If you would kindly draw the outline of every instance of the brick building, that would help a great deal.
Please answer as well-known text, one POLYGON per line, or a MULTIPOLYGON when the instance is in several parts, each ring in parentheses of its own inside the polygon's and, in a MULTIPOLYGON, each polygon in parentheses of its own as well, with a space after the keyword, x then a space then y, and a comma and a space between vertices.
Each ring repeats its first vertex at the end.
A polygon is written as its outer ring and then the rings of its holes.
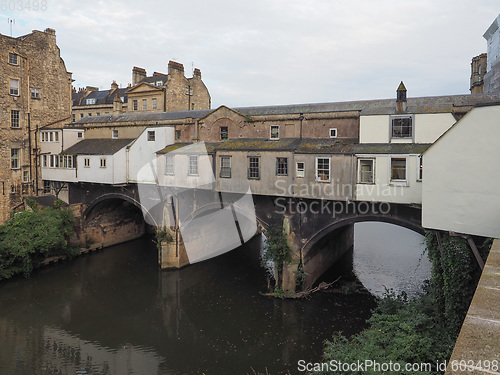
POLYGON ((67 71, 56 42, 56 35, 53 29, 47 28, 44 32, 36 30, 29 34, 15 38, 0 34, 0 106, 1 110, 0 115, 0 223, 4 222, 12 211, 21 206, 23 196, 36 195, 41 191, 41 175, 39 163, 39 130, 46 126, 60 127, 71 121, 71 74, 67 71))

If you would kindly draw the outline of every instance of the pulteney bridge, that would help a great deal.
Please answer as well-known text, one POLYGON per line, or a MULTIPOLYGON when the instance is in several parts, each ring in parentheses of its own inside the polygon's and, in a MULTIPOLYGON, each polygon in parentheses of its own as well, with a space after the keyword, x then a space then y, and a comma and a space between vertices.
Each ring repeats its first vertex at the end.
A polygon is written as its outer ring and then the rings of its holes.
POLYGON ((254 195, 249 205, 240 204, 244 196, 197 189, 184 191, 164 190, 160 192, 156 186, 139 186, 135 184, 119 186, 79 183, 70 186, 70 203, 79 204, 78 235, 80 241, 88 246, 107 246, 136 238, 148 231, 163 230, 164 235, 158 261, 162 268, 179 268, 191 263, 205 259, 239 246, 261 230, 265 230, 271 225, 283 226, 292 250, 292 262, 287 265, 283 273, 283 289, 295 290, 298 265, 301 263, 307 276, 305 286, 310 286, 354 244, 354 222, 375 221, 390 223, 405 227, 420 233, 424 232, 421 223, 421 210, 420 206, 379 202, 337 201, 254 195), (223 212, 231 220, 225 221, 223 212), (220 249, 210 250, 211 245, 220 249), (145 201, 145 195, 149 196, 149 201, 145 201))

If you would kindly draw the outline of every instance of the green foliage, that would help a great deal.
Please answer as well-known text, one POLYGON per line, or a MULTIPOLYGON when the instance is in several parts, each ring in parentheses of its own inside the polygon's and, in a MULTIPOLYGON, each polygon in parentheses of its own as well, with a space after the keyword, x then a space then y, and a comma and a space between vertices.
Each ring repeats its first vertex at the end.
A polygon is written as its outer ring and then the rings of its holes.
POLYGON ((74 219, 71 211, 46 208, 38 211, 25 211, 15 214, 13 218, 0 227, 0 280, 9 278, 17 274, 23 274, 27 276, 45 259, 52 256, 65 255, 73 256, 77 250, 69 246, 68 241, 73 233, 73 225, 74 219))
POLYGON ((162 242, 170 243, 174 240, 170 232, 164 229, 158 229, 156 233, 156 238, 157 248, 160 252, 162 242))
MULTIPOLYGON (((438 361, 442 362, 450 357, 455 341, 471 300, 480 275, 479 268, 466 242, 462 238, 442 235, 442 244, 438 247, 436 234, 426 234, 427 249, 432 266, 431 280, 422 295, 409 301, 404 294, 397 296, 389 292, 380 302, 368 322, 371 327, 349 339, 339 334, 325 343, 324 360, 336 360, 345 363, 354 363, 358 361, 371 360, 380 363, 399 362, 404 370, 404 363, 429 363, 434 364, 438 361)), ((485 259, 492 242, 488 239, 481 241, 477 238, 475 243, 482 242, 479 251, 485 259)), ((357 374, 362 372, 352 371, 344 374, 357 374)), ((431 373, 440 373, 435 367, 431 373)), ((365 374, 378 373, 365 370, 365 374)), ((416 374, 420 372, 405 372, 405 374, 416 374)))
POLYGON ((269 261, 273 262, 277 270, 281 271, 284 264, 291 261, 291 250, 287 243, 286 235, 284 233, 281 227, 277 226, 272 226, 267 230, 266 234, 266 238, 267 246, 262 261, 264 264, 269 261))

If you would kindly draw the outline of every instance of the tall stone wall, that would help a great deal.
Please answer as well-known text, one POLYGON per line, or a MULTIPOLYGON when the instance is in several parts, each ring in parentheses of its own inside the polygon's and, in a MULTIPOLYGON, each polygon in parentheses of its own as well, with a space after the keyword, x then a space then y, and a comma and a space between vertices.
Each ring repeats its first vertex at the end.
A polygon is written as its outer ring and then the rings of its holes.
POLYGON ((0 150, 0 225, 8 218, 11 211, 22 205, 22 196, 37 195, 43 188, 38 158, 39 148, 38 130, 45 125, 63 125, 71 120, 71 73, 67 72, 64 62, 60 56, 60 51, 56 44, 56 38, 54 29, 46 29, 44 33, 36 30, 30 34, 16 38, 0 35, 0 141, 2 146, 0 150), (19 88, 17 93, 10 92, 11 80, 17 80, 19 88), (18 112, 19 122, 12 122, 12 116, 16 117, 18 112))

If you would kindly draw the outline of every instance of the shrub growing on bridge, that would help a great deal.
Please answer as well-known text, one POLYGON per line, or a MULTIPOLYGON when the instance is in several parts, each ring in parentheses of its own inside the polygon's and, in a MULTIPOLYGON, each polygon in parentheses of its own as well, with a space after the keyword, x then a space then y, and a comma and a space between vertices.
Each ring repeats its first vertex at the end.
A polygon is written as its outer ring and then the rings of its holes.
POLYGON ((13 218, 6 221, 4 225, 0 226, 0 280, 9 278, 17 274, 29 275, 33 269, 40 265, 43 260, 52 256, 65 255, 74 256, 77 250, 70 247, 68 242, 73 232, 73 226, 74 218, 71 211, 63 209, 45 208, 40 210, 24 211, 15 214, 13 218))

